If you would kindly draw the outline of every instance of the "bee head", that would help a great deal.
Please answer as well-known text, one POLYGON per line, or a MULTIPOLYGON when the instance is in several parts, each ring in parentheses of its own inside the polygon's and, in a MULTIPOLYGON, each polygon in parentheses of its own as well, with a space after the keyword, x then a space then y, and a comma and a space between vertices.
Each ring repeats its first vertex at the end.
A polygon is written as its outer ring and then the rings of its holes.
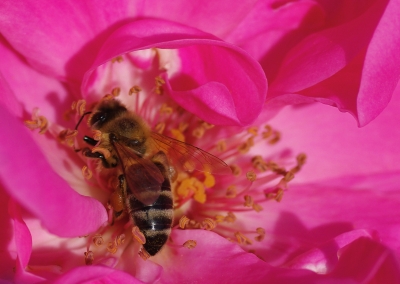
POLYGON ((90 126, 98 129, 105 125, 108 122, 113 120, 114 119, 127 111, 126 107, 116 100, 104 100, 99 103, 92 115, 89 119, 89 124, 90 126))

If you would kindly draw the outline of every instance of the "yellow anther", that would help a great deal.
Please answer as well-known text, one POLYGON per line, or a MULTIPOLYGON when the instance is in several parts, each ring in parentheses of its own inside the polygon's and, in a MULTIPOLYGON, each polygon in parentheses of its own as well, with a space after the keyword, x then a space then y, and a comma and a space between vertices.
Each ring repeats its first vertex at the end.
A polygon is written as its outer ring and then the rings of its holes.
POLYGON ((236 238, 238 243, 241 244, 252 244, 252 241, 241 233, 242 232, 235 232, 234 235, 236 238))
POLYGON ((288 171, 284 177, 284 179, 287 183, 288 182, 294 179, 295 176, 294 175, 290 170, 289 173, 288 171))
POLYGON ((249 171, 246 173, 246 177, 249 181, 253 182, 255 181, 257 176, 254 171, 249 171))
POLYGON ((235 185, 230 185, 227 189, 226 193, 226 197, 229 198, 235 198, 237 195, 237 190, 235 185))
POLYGON ((96 234, 93 238, 92 241, 94 244, 94 245, 98 247, 104 244, 104 241, 101 235, 100 234, 96 234))
POLYGON ((156 86, 161 86, 165 84, 165 80, 159 76, 155 77, 155 82, 156 86))
POLYGON ((176 129, 172 129, 170 130, 173 138, 182 142, 185 142, 185 136, 180 130, 176 129))
POLYGON ((225 221, 225 217, 221 215, 216 215, 215 218, 215 222, 220 223, 225 221))
POLYGON ((100 147, 93 147, 92 152, 93 153, 98 152, 102 154, 107 160, 111 155, 110 151, 108 149, 100 147))
POLYGON ((205 218, 202 222, 201 225, 203 226, 201 227, 207 230, 212 230, 216 227, 216 223, 213 219, 209 218, 205 218))
POLYGON ((225 221, 229 223, 232 223, 236 221, 236 217, 232 212, 228 212, 226 218, 225 216, 225 221))
POLYGON ((121 89, 118 87, 116 87, 112 89, 111 93, 113 97, 115 97, 119 96, 121 89))
POLYGON ((202 125, 204 129, 209 130, 207 129, 212 129, 215 125, 209 123, 204 121, 202 121, 201 124, 202 125))
POLYGON ((296 158, 298 165, 301 166, 305 164, 307 156, 305 155, 307 154, 302 153, 300 154, 299 154, 296 158))
POLYGON ((74 144, 75 139, 78 133, 78 131, 76 130, 64 129, 66 130, 62 130, 58 135, 58 140, 62 143, 64 143, 70 147, 72 147, 74 144))
POLYGON ((207 172, 204 173, 205 177, 205 180, 203 182, 206 188, 212 188, 215 184, 215 177, 211 174, 207 172))
POLYGON ((117 63, 115 62, 119 63, 123 62, 123 57, 120 55, 116 57, 112 59, 111 58, 111 63, 117 63))
POLYGON ((114 96, 111 94, 108 94, 104 95, 102 99, 105 100, 110 100, 114 99, 114 96))
POLYGON ((142 89, 138 86, 136 85, 132 87, 131 87, 129 91, 129 95, 135 94, 139 94, 142 89))
POLYGON ((86 165, 82 167, 82 173, 84 178, 88 180, 93 176, 92 172, 86 165))
POLYGON ((265 131, 263 132, 262 133, 262 137, 265 139, 269 138, 272 135, 273 131, 272 127, 270 125, 266 125, 265 127, 265 131))
POLYGON ((219 152, 223 152, 226 151, 227 147, 226 141, 224 140, 220 140, 222 141, 218 141, 216 145, 216 147, 219 152))
POLYGON ((179 227, 182 229, 184 229, 190 221, 190 219, 184 215, 184 216, 181 217, 179 221, 179 227))
POLYGON ((192 135, 197 138, 202 138, 205 132, 205 130, 202 126, 198 126, 200 127, 196 127, 192 132, 192 135))
POLYGON ((254 211, 255 210, 257 213, 263 210, 263 207, 257 203, 253 203, 252 207, 254 211))
POLYGON ((47 119, 43 116, 40 116, 39 113, 39 109, 37 108, 35 108, 32 113, 32 120, 25 120, 24 122, 25 126, 32 130, 37 129, 39 129, 39 134, 43 134, 47 131, 48 127, 48 123, 47 119))
POLYGON ((117 245, 113 242, 108 242, 107 245, 107 251, 108 251, 113 254, 115 254, 116 253, 118 249, 117 245))
POLYGON ((164 103, 165 104, 162 104, 160 108, 159 113, 163 115, 167 115, 167 116, 172 114, 173 112, 173 108, 164 103))
POLYGON ((183 247, 190 249, 192 249, 196 247, 197 246, 197 242, 193 240, 190 240, 186 241, 183 245, 183 247))
POLYGON ((272 145, 277 143, 280 140, 281 136, 280 132, 276 131, 273 132, 273 137, 267 142, 272 145))
POLYGON ((275 199, 278 203, 279 202, 282 200, 284 191, 282 190, 284 189, 279 188, 276 194, 275 199))
POLYGON ((239 176, 241 173, 242 172, 240 167, 237 165, 230 165, 231 170, 234 176, 239 176))
POLYGON ((125 234, 120 234, 122 235, 118 235, 115 240, 115 243, 118 245, 116 246, 122 245, 125 241, 125 234))
POLYGON ((164 132, 166 126, 164 122, 162 122, 158 123, 155 127, 155 132, 161 134, 164 132))
POLYGON ((134 226, 132 229, 132 235, 135 240, 139 242, 138 243, 142 244, 142 245, 146 243, 146 239, 144 235, 137 226, 134 226))
POLYGON ((247 207, 252 207, 253 205, 253 198, 251 196, 247 195, 245 195, 244 198, 245 201, 244 206, 247 207))
POLYGON ((86 101, 84 100, 78 100, 75 106, 75 109, 79 116, 81 116, 85 113, 86 105, 86 101))
POLYGON ((180 122, 178 128, 179 131, 183 133, 186 131, 189 126, 189 124, 185 122, 180 122))
POLYGON ((263 159, 260 155, 258 155, 252 158, 252 163, 253 167, 257 169, 262 172, 264 172, 268 170, 268 165, 263 159))
POLYGON ((259 235, 256 237, 255 238, 256 241, 262 241, 265 237, 265 230, 262 228, 257 228, 256 231, 259 235))
POLYGON ((258 128, 254 126, 253 126, 249 128, 248 128, 247 132, 250 134, 254 135, 255 137, 258 133, 258 128))
POLYGON ((94 255, 92 251, 86 251, 88 252, 84 252, 85 260, 85 264, 88 265, 92 265, 94 260, 94 255))

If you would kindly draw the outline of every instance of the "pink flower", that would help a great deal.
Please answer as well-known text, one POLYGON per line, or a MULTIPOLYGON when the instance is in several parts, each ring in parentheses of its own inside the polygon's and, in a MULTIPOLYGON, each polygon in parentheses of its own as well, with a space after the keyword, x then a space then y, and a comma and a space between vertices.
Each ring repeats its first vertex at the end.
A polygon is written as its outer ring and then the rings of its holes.
POLYGON ((393 122, 398 120, 399 93, 394 91, 398 78, 397 56, 393 48, 398 38, 381 35, 395 29, 396 1, 381 3, 371 1, 361 9, 354 4, 331 6, 311 1, 283 2, 242 2, 240 7, 230 1, 207 3, 152 2, 88 4, 73 3, 55 4, 35 1, 16 4, 0 3, 1 54, 0 85, 3 142, 0 155, 1 199, 5 205, 0 219, 3 226, 1 278, 18 282, 76 282, 91 281, 140 283, 158 281, 162 283, 203 281, 214 282, 288 283, 346 282, 395 283, 399 281, 397 208, 399 204, 398 132, 393 131, 393 122), (121 101, 143 117, 152 129, 193 144, 220 157, 232 166, 234 176, 180 172, 174 185, 175 223, 170 240, 158 254, 146 261, 138 256, 139 245, 123 222, 109 224, 107 202, 114 187, 94 159, 87 159, 68 146, 83 147, 82 135, 92 135, 83 122, 78 130, 78 136, 72 131, 85 109, 90 110, 104 96, 121 101), (311 105, 286 108, 266 124, 265 119, 282 103, 309 102, 307 98, 335 105, 354 114, 362 125, 367 124, 386 107, 393 92, 391 103, 379 117, 361 130, 349 125, 349 118, 321 105, 311 105), (368 23, 359 40, 352 41, 346 32, 368 23), (266 82, 261 67, 239 45, 260 61, 271 83, 265 106, 266 82), (254 122, 255 127, 243 128, 254 121, 264 106, 263 115, 254 122), (377 52, 377 45, 382 45, 387 53, 377 52), (350 73, 360 80, 348 80, 350 73), (271 26, 260 25, 265 18, 271 26), (343 13, 358 7, 344 18, 343 13), (25 126, 46 134, 28 131, 25 126), (380 90, 383 97, 378 99, 376 90, 380 90))

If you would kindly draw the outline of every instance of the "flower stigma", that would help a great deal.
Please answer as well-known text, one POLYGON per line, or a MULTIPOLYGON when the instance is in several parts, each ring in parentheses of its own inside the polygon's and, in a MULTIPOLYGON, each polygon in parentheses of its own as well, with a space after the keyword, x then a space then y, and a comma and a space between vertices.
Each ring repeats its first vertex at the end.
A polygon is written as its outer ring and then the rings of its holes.
MULTIPOLYGON (((268 207, 268 202, 281 202, 290 182, 301 169, 306 160, 306 154, 300 154, 296 157, 273 152, 273 148, 283 137, 280 132, 270 125, 259 125, 246 128, 214 126, 200 119, 177 104, 168 96, 169 89, 166 82, 179 71, 179 54, 173 50, 150 49, 121 55, 98 67, 93 76, 93 83, 84 89, 85 99, 74 102, 69 110, 65 112, 64 118, 71 121, 71 128, 79 121, 90 121, 94 114, 86 115, 102 100, 118 100, 132 112, 144 120, 152 131, 195 146, 219 158, 229 165, 232 174, 221 174, 206 168, 202 171, 196 170, 190 162, 182 165, 171 164, 174 171, 170 178, 173 203, 173 229, 188 230, 204 230, 211 231, 241 246, 248 251, 256 253, 251 247, 256 242, 263 242, 269 234, 260 226, 246 223, 246 214, 251 213, 262 214, 268 207)), ((100 145, 108 135, 105 131, 91 129, 87 123, 81 123, 77 129, 71 129, 48 122, 35 108, 31 119, 24 122, 29 129, 39 129, 40 134, 49 129, 54 138, 71 149, 71 155, 78 155, 81 160, 82 177, 89 186, 98 188, 104 198, 101 200, 109 214, 109 221, 95 233, 86 237, 86 245, 82 253, 86 265, 101 264, 115 267, 125 250, 130 250, 145 260, 151 257, 141 246, 146 243, 146 236, 132 221, 124 205, 124 201, 113 195, 119 189, 121 182, 115 173, 106 169, 100 159, 89 158, 92 153, 107 159, 111 156, 110 150, 100 145), (98 143, 88 149, 88 145, 82 140, 85 135, 92 137, 98 143), (103 201, 114 199, 108 203, 103 201)), ((188 240, 178 248, 194 249, 200 240, 188 240)), ((169 240, 165 247, 176 248, 169 240)))

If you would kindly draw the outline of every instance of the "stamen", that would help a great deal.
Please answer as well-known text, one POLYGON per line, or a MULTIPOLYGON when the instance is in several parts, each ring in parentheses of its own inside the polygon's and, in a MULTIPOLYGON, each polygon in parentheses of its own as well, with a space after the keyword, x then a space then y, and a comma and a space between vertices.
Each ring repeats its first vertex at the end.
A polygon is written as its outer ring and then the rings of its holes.
POLYGON ((246 173, 246 177, 249 181, 253 182, 255 181, 257 176, 254 171, 250 171, 246 173))
POLYGON ((158 75, 155 79, 155 85, 156 85, 155 89, 155 93, 159 95, 162 95, 164 91, 163 86, 165 83, 165 81, 159 76, 158 75))
POLYGON ((92 265, 94 260, 94 255, 92 251, 86 251, 88 252, 84 252, 85 260, 85 264, 88 265, 92 265))
POLYGON ((257 203, 254 203, 252 206, 253 209, 258 213, 262 211, 263 209, 263 207, 257 203))
POLYGON ((116 242, 108 242, 107 247, 107 251, 111 252, 109 253, 115 254, 117 252, 118 248, 118 246, 114 243, 116 242))
POLYGON ((190 219, 186 216, 185 215, 181 217, 179 221, 179 226, 181 229, 185 229, 186 225, 189 223, 190 219))
POLYGON ((32 130, 37 129, 39 129, 39 134, 43 134, 47 131, 48 127, 48 123, 47 119, 43 116, 40 116, 39 113, 39 109, 37 108, 35 108, 32 113, 32 120, 25 120, 24 122, 25 126, 32 130))
POLYGON ((82 173, 84 178, 88 180, 93 176, 92 172, 86 165, 82 167, 82 173))
POLYGON ((115 62, 119 63, 123 62, 123 57, 120 55, 116 57, 112 59, 111 58, 111 63, 117 63, 115 62))
POLYGON ((245 244, 249 245, 252 244, 252 241, 241 233, 242 232, 235 232, 234 235, 236 238, 238 243, 241 244, 245 244))
POLYGON ((166 126, 164 122, 162 122, 158 123, 155 127, 155 132, 160 133, 158 134, 162 134, 163 133, 166 126))
POLYGON ((255 236, 255 240, 259 242, 263 240, 265 237, 265 231, 264 229, 259 227, 259 228, 256 229, 256 232, 260 235, 256 237, 255 236))
POLYGON ((142 90, 139 86, 135 85, 136 86, 131 87, 129 91, 129 95, 135 94, 139 94, 142 90))
POLYGON ((100 234, 96 234, 93 238, 92 241, 96 247, 97 247, 101 246, 104 242, 104 241, 101 235, 100 234))
POLYGON ((85 113, 86 105, 86 101, 84 100, 79 100, 76 102, 74 101, 71 106, 71 110, 75 110, 78 114, 80 116, 81 116, 85 113))
POLYGON ((235 185, 230 185, 227 189, 226 195, 224 195, 228 198, 235 198, 237 196, 237 192, 236 187, 235 185))
POLYGON ((59 133, 57 138, 61 143, 65 143, 67 146, 72 147, 74 146, 74 142, 76 137, 78 133, 78 131, 76 130, 64 129, 66 130, 63 130, 59 133))
POLYGON ((185 247, 189 249, 192 249, 196 247, 197 246, 197 242, 193 240, 190 240, 186 241, 183 245, 183 247, 185 247))
POLYGON ((240 167, 237 165, 233 165, 235 164, 231 165, 230 166, 231 170, 233 175, 235 176, 239 176, 241 173, 242 172, 240 167))
POLYGON ((256 136, 258 135, 258 128, 254 126, 251 127, 247 129, 248 133, 253 135, 256 136))
POLYGON ((171 129, 170 131, 172 135, 173 138, 182 142, 185 142, 185 136, 180 130, 176 129, 171 129))
POLYGON ((222 141, 218 141, 216 145, 216 147, 219 152, 223 152, 227 150, 227 145, 225 140, 220 140, 222 141))
POLYGON ((252 207, 253 205, 253 198, 251 196, 247 195, 245 195, 244 198, 245 201, 244 206, 247 207, 252 207))
POLYGON ((141 248, 139 252, 138 253, 138 254, 142 259, 146 261, 146 260, 150 258, 150 255, 145 249, 141 248))
POLYGON ((204 173, 205 177, 205 180, 204 178, 203 184, 204 184, 206 188, 212 188, 215 184, 215 177, 211 174, 207 172, 204 173))
POLYGON ((161 105, 159 112, 162 115, 166 115, 168 116, 172 114, 173 112, 173 108, 169 106, 165 103, 161 105))
POLYGON ((118 246, 124 244, 125 240, 125 234, 121 234, 117 236, 115 240, 115 241, 118 246))
POLYGON ((118 87, 116 87, 112 89, 111 93, 113 97, 115 97, 119 96, 121 89, 118 87))
POLYGON ((205 218, 202 222, 201 224, 203 229, 209 230, 209 231, 214 229, 216 227, 216 223, 213 219, 209 218, 205 218))
POLYGON ((143 245, 144 244, 146 243, 146 239, 144 235, 137 226, 134 226, 132 229, 132 234, 135 240, 139 242, 139 243, 143 245))

